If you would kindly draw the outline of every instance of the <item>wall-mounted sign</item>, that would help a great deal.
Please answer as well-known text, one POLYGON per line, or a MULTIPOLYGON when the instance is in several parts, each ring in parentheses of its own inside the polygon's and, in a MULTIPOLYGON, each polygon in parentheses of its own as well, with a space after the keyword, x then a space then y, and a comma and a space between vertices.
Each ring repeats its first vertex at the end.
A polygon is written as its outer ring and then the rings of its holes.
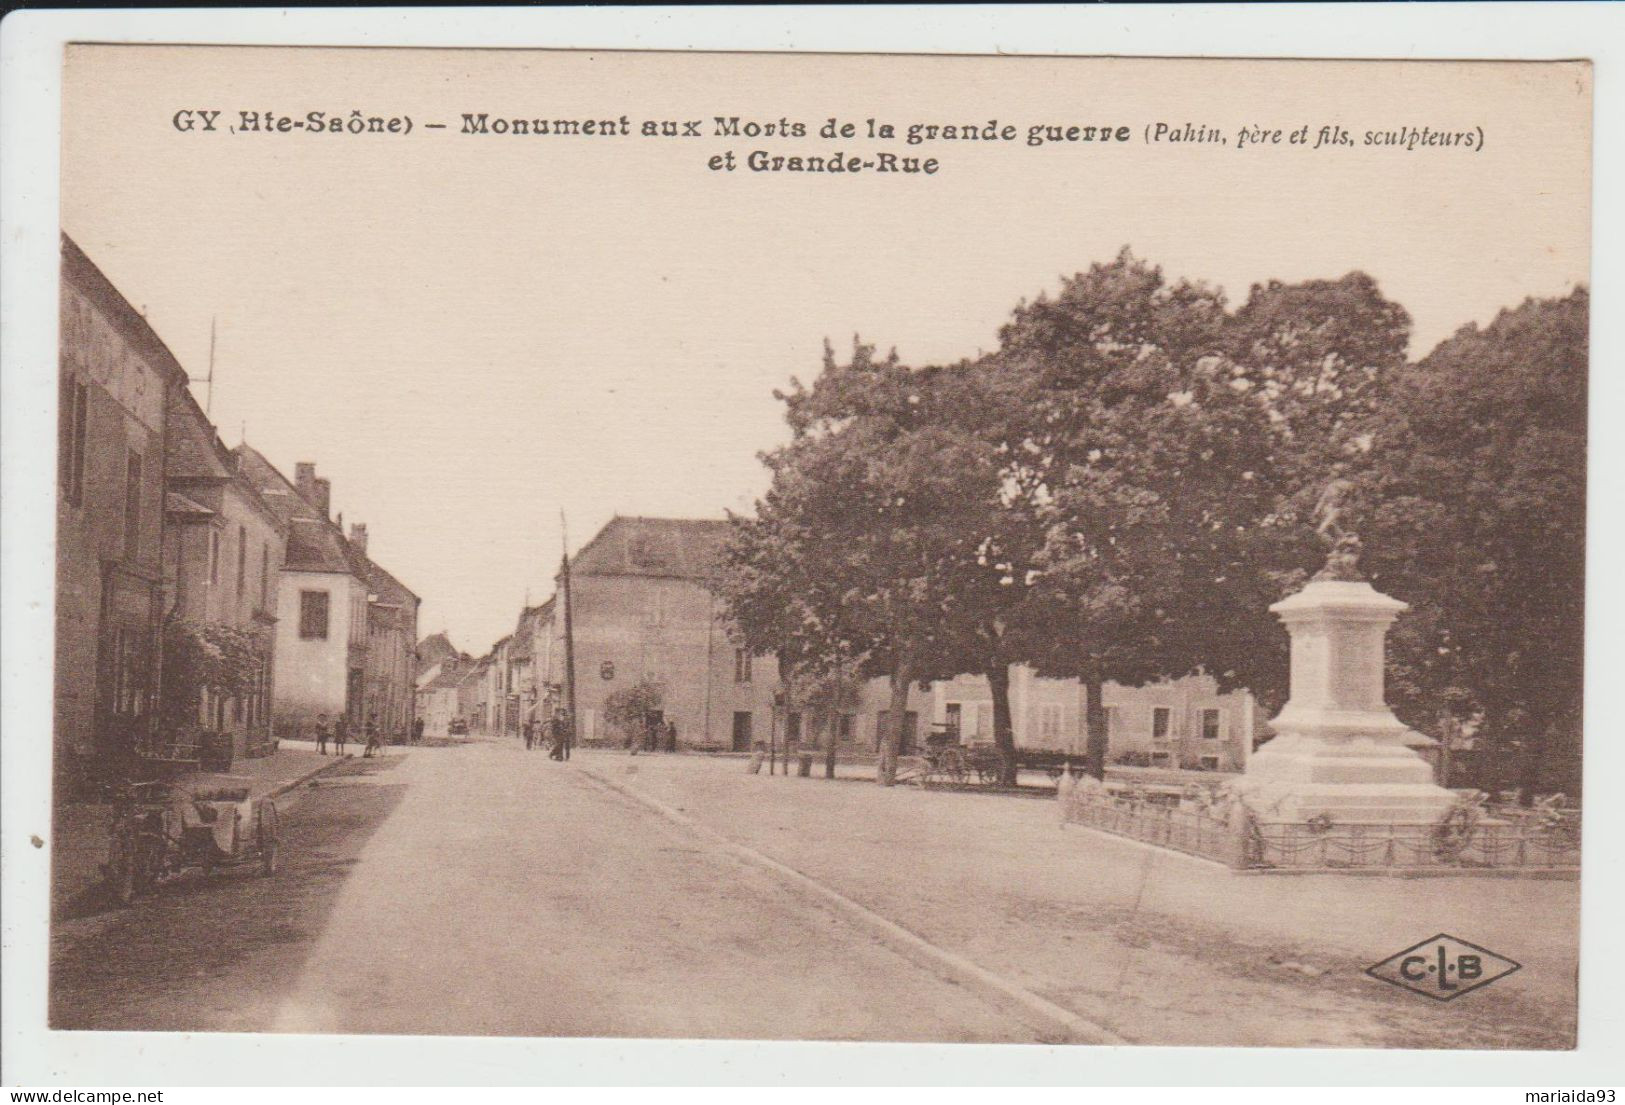
POLYGON ((615 675, 615 666, 613 661, 605 661, 601 663, 600 672, 601 678, 607 681, 613 679, 615 675))

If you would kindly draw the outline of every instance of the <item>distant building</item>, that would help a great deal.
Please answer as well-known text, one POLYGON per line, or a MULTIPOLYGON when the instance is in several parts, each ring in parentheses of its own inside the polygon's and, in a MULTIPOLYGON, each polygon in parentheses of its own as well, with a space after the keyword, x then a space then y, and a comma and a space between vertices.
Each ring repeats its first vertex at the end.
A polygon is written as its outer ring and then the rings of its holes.
MULTIPOLYGON (((773 705, 780 687, 777 660, 746 651, 711 589, 729 526, 724 521, 615 517, 571 559, 579 735, 583 741, 621 742, 627 734, 612 733, 603 720, 604 702, 613 692, 647 678, 663 687, 663 703, 654 721, 675 723, 682 748, 745 751, 756 742, 823 739, 799 714, 773 705)), ((1137 687, 1105 686, 1111 762, 1241 771, 1250 752, 1255 721, 1252 696, 1243 691, 1221 695, 1211 679, 1200 676, 1137 687)), ((1078 681, 1039 678, 1025 667, 1015 666, 1011 682, 1012 723, 1017 746, 1083 752, 1078 681)), ((965 743, 993 740, 992 696, 984 676, 963 676, 912 691, 904 752, 913 750, 929 727, 952 728, 965 743)), ((875 752, 890 709, 886 680, 864 683, 855 710, 836 720, 838 744, 854 752, 875 752)), ((536 666, 542 698, 565 682, 562 606, 556 599, 537 613, 538 628, 549 643, 536 666)))
POLYGON ((58 491, 56 517, 56 606, 54 672, 54 734, 56 783, 65 789, 115 772, 154 742, 159 638, 165 603, 163 572, 165 435, 171 398, 187 388, 186 373, 149 325, 72 240, 61 238, 58 491))
POLYGON ((512 732, 510 704, 511 676, 508 660, 508 651, 512 635, 500 639, 493 647, 489 656, 489 663, 484 670, 485 685, 482 689, 484 731, 493 735, 512 732))
POLYGON ((426 733, 444 736, 453 720, 467 718, 460 705, 460 688, 473 664, 472 659, 452 646, 447 634, 443 631, 420 640, 416 647, 415 694, 414 719, 422 722, 426 733))
POLYGON ((423 722, 425 734, 443 736, 449 732, 452 722, 459 719, 468 720, 460 705, 462 683, 468 678, 471 663, 458 656, 448 656, 434 666, 433 672, 419 686, 417 692, 418 719, 423 722))
POLYGON ((484 732, 488 728, 490 712, 489 694, 491 678, 492 657, 488 655, 471 664, 458 686, 458 715, 466 721, 471 732, 484 732))
POLYGON ((442 631, 425 638, 417 643, 415 650, 416 657, 415 678, 420 681, 432 678, 439 673, 442 662, 449 658, 457 658, 462 654, 452 645, 446 632, 442 631))
POLYGON ((279 598, 272 723, 278 736, 289 737, 308 730, 318 714, 346 717, 357 735, 370 714, 376 715, 387 737, 406 732, 411 719, 418 598, 366 555, 365 527, 351 533, 360 543, 353 543, 330 517, 330 482, 316 476, 314 463, 298 462, 292 482, 255 450, 245 444, 237 449, 243 472, 289 529, 279 598))
POLYGON ((385 739, 403 740, 409 735, 414 716, 417 617, 420 600, 410 589, 368 557, 367 525, 358 523, 350 526, 349 549, 360 560, 359 568, 368 586, 368 643, 364 669, 364 693, 363 720, 376 720, 385 739))
MULTIPOLYGON (((1221 695, 1212 677, 1194 676, 1131 688, 1108 682, 1103 690, 1108 736, 1108 763, 1226 771, 1243 771, 1251 750, 1255 723, 1254 699, 1246 690, 1221 695)), ((1010 693, 1013 731, 1016 746, 1084 754, 1081 688, 1078 680, 1040 678, 1024 665, 1012 667, 1010 693)), ((985 676, 965 675, 932 684, 929 691, 914 693, 931 725, 959 732, 962 743, 993 742, 993 701, 985 676)), ((865 701, 885 705, 888 693, 884 680, 865 690, 865 701)))
MULTIPOLYGON (((604 700, 616 691, 648 678, 663 686, 663 708, 649 721, 675 724, 680 746, 703 749, 748 749, 755 740, 767 741, 777 680, 776 661, 748 655, 735 640, 719 599, 710 590, 729 525, 725 521, 616 517, 571 558, 572 598, 579 740, 601 742, 622 742, 626 735, 612 732, 603 719, 604 700)), ((564 685, 563 609, 556 599, 547 612, 543 684, 564 685)))
POLYGON ((200 626, 223 626, 252 636, 259 665, 252 692, 228 697, 202 692, 195 723, 216 742, 216 759, 262 756, 274 750, 271 721, 278 600, 288 525, 270 508, 240 468, 239 457, 225 447, 190 393, 179 389, 171 395, 166 462, 166 510, 165 575, 172 581, 173 595, 169 618, 200 626))

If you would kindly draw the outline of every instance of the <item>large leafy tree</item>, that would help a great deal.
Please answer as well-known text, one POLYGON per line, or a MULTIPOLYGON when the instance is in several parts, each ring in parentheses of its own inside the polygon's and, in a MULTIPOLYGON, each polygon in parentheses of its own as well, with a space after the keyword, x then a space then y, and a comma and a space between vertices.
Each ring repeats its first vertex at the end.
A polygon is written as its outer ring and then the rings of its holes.
POLYGON ((1044 673, 1080 678, 1086 734, 1086 768, 1103 774, 1107 735, 1102 690, 1106 680, 1132 683, 1205 671, 1227 687, 1248 686, 1271 706, 1285 694, 1287 651, 1268 606, 1304 579, 1325 551, 1313 540, 1309 510, 1322 488, 1356 461, 1369 442, 1365 432, 1387 380, 1402 361, 1408 318, 1359 273, 1331 282, 1256 287, 1244 308, 1230 315, 1219 292, 1201 284, 1165 281, 1160 271, 1127 252, 1064 281, 1060 295, 1020 306, 1002 332, 998 358, 1021 384, 1027 416, 1009 444, 1048 504, 1037 516, 1048 524, 1036 587, 1022 610, 1027 655, 1044 673))
POLYGON ((1414 605, 1393 634, 1389 687, 1408 722, 1428 728, 1440 716, 1477 721, 1479 734, 1506 771, 1495 783, 1517 783, 1527 794, 1542 786, 1577 786, 1583 672, 1586 443, 1589 294, 1583 288, 1561 299, 1533 300, 1501 313, 1488 327, 1466 326, 1403 374, 1383 406, 1360 487, 1364 561, 1376 586, 1414 605))
POLYGON ((937 370, 911 370, 894 355, 876 358, 874 348, 855 341, 851 362, 841 365, 827 346, 823 370, 810 389, 796 383, 784 396, 792 443, 764 457, 774 479, 751 519, 736 519, 720 589, 748 647, 776 653, 792 669, 808 661, 827 668, 835 658, 854 657, 864 675, 883 675, 890 680, 891 704, 876 774, 880 783, 894 782, 911 686, 940 675, 953 629, 955 565, 975 560, 987 495, 966 489, 997 484, 981 445, 956 432, 937 409, 937 370))

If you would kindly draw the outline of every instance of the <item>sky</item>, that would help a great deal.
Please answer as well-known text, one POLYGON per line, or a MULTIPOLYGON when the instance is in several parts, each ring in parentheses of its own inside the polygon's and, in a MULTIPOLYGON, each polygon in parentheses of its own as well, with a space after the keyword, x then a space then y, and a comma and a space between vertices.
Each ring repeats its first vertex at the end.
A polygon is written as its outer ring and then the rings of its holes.
POLYGON ((69 47, 64 98, 62 225, 147 319, 195 379, 208 373, 213 324, 215 386, 193 385, 230 446, 245 438, 291 476, 295 462, 314 460, 346 522, 367 523, 370 554, 421 596, 420 635, 443 630, 476 655, 512 629, 522 603, 549 596, 565 534, 576 549, 616 513, 706 518, 748 509, 767 481, 756 455, 788 437, 773 390, 817 373, 826 336, 843 351, 856 333, 921 365, 990 350, 1011 308, 1127 245, 1174 276, 1207 280, 1242 301, 1252 283, 1370 273, 1413 317, 1413 355, 1529 296, 1559 296, 1586 279, 1589 263, 1590 70, 1575 64, 1236 62, 147 47, 69 47), (221 110, 220 127, 244 111, 411 117, 411 136, 177 131, 176 111, 221 110), (510 117, 702 120, 702 138, 461 135, 462 112, 510 117), (756 149, 774 154, 891 153, 939 160, 936 174, 781 174, 710 170, 711 157, 756 149), (830 116, 839 120, 1017 125, 1018 141, 903 144, 817 136, 830 116), (1411 127, 1482 134, 1482 149, 1362 147, 1364 132, 1411 127), (1033 123, 1128 125, 1130 142, 1026 145, 1033 123), (715 137, 715 116, 807 123, 806 139, 715 137), (1144 129, 1159 122, 1211 128, 1227 143, 1146 144, 1144 129), (1343 125, 1357 145, 1313 150, 1285 136, 1343 125), (1283 143, 1237 149, 1241 126, 1282 130, 1283 143))

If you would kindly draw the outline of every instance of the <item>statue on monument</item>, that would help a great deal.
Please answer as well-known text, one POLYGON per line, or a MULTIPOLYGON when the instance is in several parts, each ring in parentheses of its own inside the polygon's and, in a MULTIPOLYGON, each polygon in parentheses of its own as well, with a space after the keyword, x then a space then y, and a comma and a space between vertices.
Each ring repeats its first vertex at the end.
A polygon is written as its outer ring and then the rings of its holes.
POLYGON ((1315 505, 1316 534, 1330 546, 1326 563, 1312 579, 1334 581, 1361 581, 1362 577, 1357 566, 1362 544, 1357 534, 1342 523, 1349 496, 1354 487, 1353 481, 1339 475, 1327 483, 1315 505))

